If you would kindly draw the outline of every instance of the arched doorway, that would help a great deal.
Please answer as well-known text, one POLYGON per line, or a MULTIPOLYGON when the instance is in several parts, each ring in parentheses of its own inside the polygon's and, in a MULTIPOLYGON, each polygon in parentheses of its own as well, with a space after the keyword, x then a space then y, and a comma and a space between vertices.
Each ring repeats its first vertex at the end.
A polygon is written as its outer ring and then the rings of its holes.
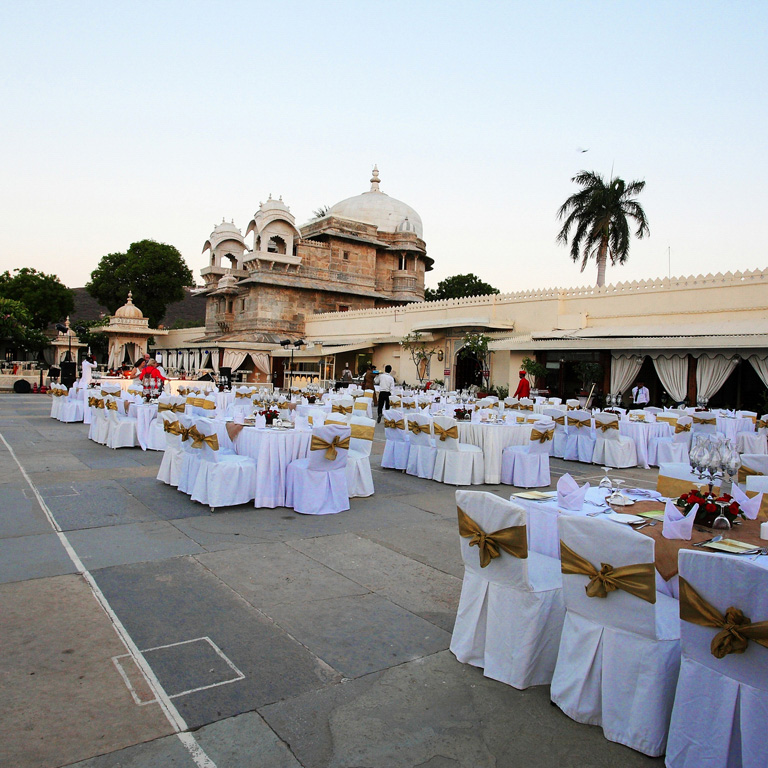
POLYGON ((457 354, 455 368, 455 385, 456 389, 465 389, 473 385, 483 387, 482 374, 482 366, 480 361, 475 355, 468 352, 462 353, 461 349, 457 354))

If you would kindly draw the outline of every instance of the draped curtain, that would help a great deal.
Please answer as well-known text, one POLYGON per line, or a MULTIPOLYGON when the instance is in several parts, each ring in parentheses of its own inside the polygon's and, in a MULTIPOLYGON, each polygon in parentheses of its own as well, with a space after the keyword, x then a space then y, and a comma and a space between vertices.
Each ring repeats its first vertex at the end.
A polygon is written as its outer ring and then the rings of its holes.
POLYGON ((721 354, 710 356, 703 354, 698 359, 696 378, 697 378, 697 397, 709 399, 719 391, 739 362, 739 356, 727 357, 721 354))
POLYGON ((638 355, 613 355, 611 363, 611 380, 610 387, 612 395, 622 393, 628 388, 639 372, 643 362, 644 356, 638 355))
POLYGON ((248 353, 240 350, 225 350, 223 356, 223 367, 229 367, 233 372, 239 368, 248 355, 248 353))
POLYGON ((749 359, 750 362, 765 386, 768 387, 768 355, 752 355, 749 359))
POLYGON ((261 352, 251 352, 250 355, 256 369, 267 375, 270 375, 270 359, 268 354, 261 352))
POLYGON ((218 375, 219 369, 219 349, 215 349, 211 351, 210 360, 211 358, 211 366, 215 374, 218 375))
POLYGON ((48 346, 43 349, 43 357, 45 362, 49 367, 53 365, 55 361, 56 357, 56 350, 53 346, 48 346))
POLYGON ((667 357, 659 354, 653 360, 655 369, 663 386, 675 402, 681 402, 687 397, 688 381, 688 355, 671 355, 667 357))

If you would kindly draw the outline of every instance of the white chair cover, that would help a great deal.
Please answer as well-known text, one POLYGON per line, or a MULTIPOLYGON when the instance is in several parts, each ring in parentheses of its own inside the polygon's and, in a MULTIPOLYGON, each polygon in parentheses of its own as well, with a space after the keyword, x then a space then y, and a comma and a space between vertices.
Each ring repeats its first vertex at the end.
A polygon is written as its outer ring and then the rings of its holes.
MULTIPOLYGON (((58 398, 61 402, 58 414, 58 420, 65 423, 83 422, 84 417, 84 405, 77 389, 73 386, 69 391, 66 397, 63 396, 58 398)), ((66 393, 66 387, 62 390, 66 393)))
POLYGON ((136 430, 136 419, 124 415, 124 408, 121 399, 110 396, 104 398, 105 410, 107 422, 106 445, 113 449, 128 447, 135 447, 139 445, 136 430))
MULTIPOLYGON (((346 475, 347 449, 336 447, 336 458, 328 457, 326 448, 311 448, 308 458, 295 460, 288 465, 286 476, 286 505, 292 507, 297 513, 314 515, 333 514, 350 509, 346 475)), ((335 438, 342 440, 352 435, 349 427, 334 425, 329 425, 313 429, 313 436, 331 445, 335 438)))
POLYGON ((563 459, 588 463, 592 463, 596 440, 591 427, 592 416, 587 410, 570 410, 566 416, 567 436, 563 459))
POLYGON ((630 437, 622 436, 618 428, 618 418, 615 414, 597 413, 595 419, 596 439, 592 462, 596 464, 617 468, 637 467, 637 453, 635 443, 630 437), (615 428, 608 426, 615 424, 615 428))
MULTIPOLYGON (((552 701, 568 716, 579 722, 602 726, 606 738, 651 756, 658 756, 664 753, 680 658, 678 602, 657 592, 655 605, 618 588, 603 598, 587 596, 588 576, 564 573, 562 578, 566 615, 551 690, 552 701)), ((610 521, 578 516, 561 516, 558 521, 561 542, 590 563, 598 571, 607 563, 614 567, 654 562, 654 540, 640 533, 610 521)))
MULTIPOLYGON (((347 458, 346 471, 349 498, 370 496, 374 494, 374 487, 370 464, 370 460, 376 423, 374 419, 361 416, 353 416, 350 423, 351 433, 350 447, 347 458)), ((359 400, 367 400, 370 398, 364 397, 359 400)))
POLYGON ((651 437, 648 443, 648 461, 650 465, 658 466, 663 463, 686 463, 690 449, 692 432, 691 430, 692 420, 691 416, 682 416, 677 419, 675 429, 678 425, 682 428, 688 427, 688 431, 675 432, 671 437, 651 437))
POLYGON ((768 454, 768 438, 765 433, 758 432, 752 433, 744 431, 739 431, 736 436, 736 448, 739 453, 756 454, 768 454))
POLYGON ((550 455, 559 458, 564 458, 568 435, 566 423, 567 419, 565 410, 561 408, 548 407, 543 409, 543 415, 551 419, 555 425, 555 431, 554 438, 550 446, 550 455))
MULTIPOLYGON (((535 685, 545 685, 550 682, 555 665, 564 616, 558 560, 528 550, 524 559, 503 551, 484 568, 480 566, 479 547, 470 545, 470 539, 461 536, 460 540, 464 571, 462 590, 450 648, 460 662, 483 668, 485 676, 508 684, 520 689, 535 685)), ((520 506, 487 492, 457 490, 456 505, 487 534, 509 527, 526 525, 526 513, 520 506)))
POLYGON ((552 421, 541 421, 535 422, 527 445, 509 446, 502 451, 501 482, 505 484, 526 488, 537 487, 545 487, 550 485, 550 474, 549 451, 554 437, 555 425, 552 421))
POLYGON ((700 412, 693 412, 692 417, 693 421, 692 428, 692 433, 715 434, 718 432, 715 413, 711 411, 704 411, 700 412), (714 423, 703 423, 714 421, 714 423))
POLYGON ((739 482, 744 482, 746 478, 752 475, 768 475, 768 455, 762 454, 748 454, 746 453, 741 455, 742 465, 739 470, 738 477, 739 482))
POLYGON ((431 425, 432 421, 429 416, 415 410, 405 410, 410 437, 409 438, 410 444, 406 469, 407 474, 427 479, 432 479, 435 469, 435 464, 437 452, 431 434, 431 425), (427 431, 414 432, 412 424, 420 428, 427 427, 427 431))
POLYGON ((385 434, 386 441, 380 467, 405 471, 407 467, 410 444, 409 437, 410 433, 407 428, 407 420, 402 411, 390 409, 383 412, 383 417, 385 421, 385 434), (386 424, 392 422, 403 427, 387 427, 386 424))
MULTIPOLYGON (((164 431, 166 446, 157 476, 158 480, 174 487, 178 487, 185 449, 189 444, 188 440, 182 441, 182 435, 164 431)), ((182 414, 165 411, 160 414, 158 420, 162 424, 170 424, 177 422, 182 428, 187 429, 193 422, 192 418, 182 414)))
POLYGON ((95 442, 102 444, 106 444, 108 425, 106 411, 104 407, 104 398, 97 394, 93 394, 93 402, 100 403, 102 407, 95 405, 89 406, 91 413, 91 420, 88 437, 95 442))
MULTIPOLYGON (((711 652, 711 642, 721 629, 702 626, 681 620, 682 661, 671 720, 666 760, 668 768, 700 768, 704 766, 739 766, 756 768, 768 765, 768 740, 765 732, 768 721, 768 649, 750 640, 744 653, 732 653, 718 659, 711 652)), ((729 607, 738 608, 753 623, 768 621, 768 571, 749 561, 687 550, 679 553, 679 574, 700 596, 723 616, 729 607)))
POLYGON ((472 444, 460 443, 458 439, 440 433, 439 429, 445 431, 455 428, 458 435, 458 424, 454 418, 443 416, 437 416, 433 418, 434 432, 435 458, 432 478, 436 481, 454 485, 478 485, 484 483, 485 471, 484 455, 481 448, 472 444))

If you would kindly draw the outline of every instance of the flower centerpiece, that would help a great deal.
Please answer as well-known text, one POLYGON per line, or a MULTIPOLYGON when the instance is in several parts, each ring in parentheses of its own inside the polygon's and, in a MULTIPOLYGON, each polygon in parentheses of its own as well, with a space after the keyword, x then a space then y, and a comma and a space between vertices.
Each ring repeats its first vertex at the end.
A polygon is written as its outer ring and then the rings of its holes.
POLYGON ((699 490, 694 488, 690 492, 682 494, 676 501, 676 505, 687 515, 695 504, 700 505, 695 518, 695 523, 707 527, 712 527, 715 518, 722 513, 731 525, 737 516, 746 518, 739 505, 730 494, 725 493, 716 498, 699 490))
POLYGON ((279 417, 279 411, 271 406, 267 406, 264 410, 259 411, 259 414, 264 416, 267 425, 272 425, 275 420, 279 417))
POLYGON ((464 407, 455 409, 454 414, 455 419, 461 421, 471 420, 471 410, 464 407))

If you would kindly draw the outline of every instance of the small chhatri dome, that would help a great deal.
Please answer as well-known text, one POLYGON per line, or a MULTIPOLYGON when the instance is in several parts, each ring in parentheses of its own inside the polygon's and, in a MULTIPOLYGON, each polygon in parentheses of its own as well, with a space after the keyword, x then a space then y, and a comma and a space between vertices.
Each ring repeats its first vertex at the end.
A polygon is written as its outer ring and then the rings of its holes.
POLYGON ((142 319, 144 316, 140 309, 133 304, 132 299, 132 292, 129 291, 126 304, 119 308, 115 313, 115 317, 134 319, 142 319))
POLYGON ((220 278, 217 283, 217 287, 219 290, 224 289, 230 289, 236 287, 238 280, 232 274, 228 273, 220 278))
POLYGON ((423 226, 419 214, 412 208, 405 203, 389 196, 379 189, 380 182, 378 169, 375 165, 372 174, 370 191, 348 198, 337 203, 330 208, 328 215, 336 217, 375 225, 380 231, 393 233, 398 232, 410 232, 423 239, 423 226), (407 222, 409 229, 400 229, 407 222))

